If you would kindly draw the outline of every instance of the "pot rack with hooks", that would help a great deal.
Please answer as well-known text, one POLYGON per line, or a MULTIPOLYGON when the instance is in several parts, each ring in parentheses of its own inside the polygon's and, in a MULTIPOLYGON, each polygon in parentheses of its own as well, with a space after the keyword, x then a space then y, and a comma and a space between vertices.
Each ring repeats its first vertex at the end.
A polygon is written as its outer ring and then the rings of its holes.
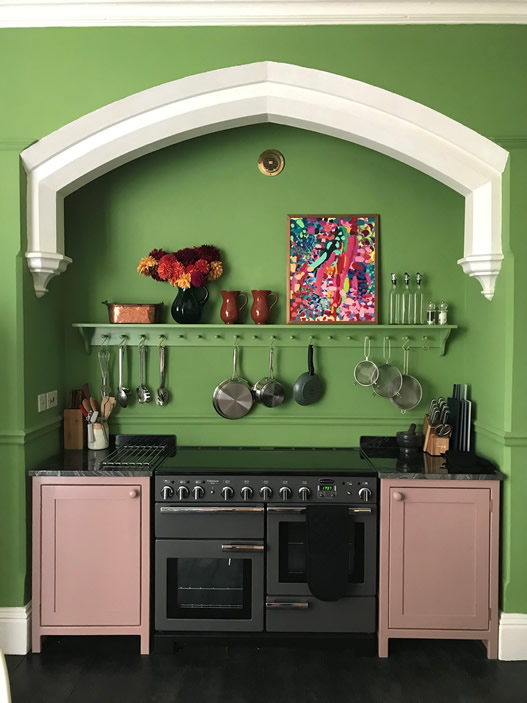
POLYGON ((90 352, 91 347, 104 345, 117 346, 124 342, 128 346, 138 346, 140 342, 147 346, 157 346, 161 344, 173 347, 231 347, 235 344, 245 347, 268 347, 272 344, 277 347, 290 348, 305 347, 309 344, 319 347, 332 348, 363 348, 365 337, 369 338, 371 348, 382 352, 384 340, 389 339, 393 348, 406 346, 410 349, 437 352, 441 356, 445 355, 447 342, 456 325, 314 325, 252 325, 196 324, 190 325, 168 324, 140 324, 74 323, 73 327, 78 329, 84 341, 86 352, 90 352))

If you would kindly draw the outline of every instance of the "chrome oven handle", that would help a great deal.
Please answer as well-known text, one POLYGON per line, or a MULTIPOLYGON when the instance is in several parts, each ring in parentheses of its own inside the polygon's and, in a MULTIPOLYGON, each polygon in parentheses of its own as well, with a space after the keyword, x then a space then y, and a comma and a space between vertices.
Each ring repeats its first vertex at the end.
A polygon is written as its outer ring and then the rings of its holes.
POLYGON ((264 544, 222 544, 221 547, 222 551, 227 552, 233 551, 238 552, 260 552, 264 551, 264 544))
POLYGON ((305 601, 306 602, 266 602, 266 609, 305 609, 309 608, 309 602, 305 601))
POLYGON ((163 513, 238 513, 263 513, 264 509, 263 507, 256 507, 216 506, 165 506, 160 506, 160 512, 163 513))
MULTIPOLYGON (((268 506, 268 513, 295 514, 301 514, 306 512, 306 507, 288 507, 268 506)), ((353 514, 358 513, 372 513, 373 511, 372 507, 349 507, 348 512, 353 514)))

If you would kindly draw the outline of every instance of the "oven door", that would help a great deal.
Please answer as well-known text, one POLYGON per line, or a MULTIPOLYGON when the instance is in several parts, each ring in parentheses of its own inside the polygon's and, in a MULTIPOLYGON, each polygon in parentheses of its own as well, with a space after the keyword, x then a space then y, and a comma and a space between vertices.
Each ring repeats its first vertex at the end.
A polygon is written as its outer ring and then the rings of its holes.
MULTIPOLYGON (((267 510, 267 536, 268 544, 267 567, 267 593, 271 595, 311 595, 307 582, 306 569, 306 507, 269 506, 267 510)), ((363 507, 352 507, 348 508, 349 522, 349 531, 341 537, 347 540, 349 548, 347 596, 360 596, 375 595, 377 591, 377 505, 363 507)))
POLYGON ((156 579, 155 586, 155 627, 157 631, 263 631, 264 577, 264 546, 262 540, 195 540, 163 539, 155 542, 156 579))

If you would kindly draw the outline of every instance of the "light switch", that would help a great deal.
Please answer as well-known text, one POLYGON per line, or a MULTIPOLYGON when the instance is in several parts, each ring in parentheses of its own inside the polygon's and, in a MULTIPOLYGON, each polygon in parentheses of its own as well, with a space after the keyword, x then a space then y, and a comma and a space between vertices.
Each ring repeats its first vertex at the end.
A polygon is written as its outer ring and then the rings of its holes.
POLYGON ((47 409, 49 409, 57 406, 57 390, 55 390, 47 393, 47 409))
POLYGON ((43 394, 39 394, 37 397, 38 405, 38 411, 39 413, 44 411, 47 410, 47 396, 44 392, 43 394))

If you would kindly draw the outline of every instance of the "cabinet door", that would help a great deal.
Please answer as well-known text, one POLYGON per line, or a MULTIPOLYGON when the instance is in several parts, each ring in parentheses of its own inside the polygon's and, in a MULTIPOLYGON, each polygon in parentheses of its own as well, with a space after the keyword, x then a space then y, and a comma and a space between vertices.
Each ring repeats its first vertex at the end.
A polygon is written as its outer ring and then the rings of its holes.
POLYGON ((489 621, 489 564, 490 490, 478 489, 392 487, 390 491, 389 594, 389 628, 458 629, 487 629, 489 621))
POLYGON ((42 520, 41 529, 41 625, 83 626, 140 625, 141 565, 141 510, 140 485, 44 485, 41 489, 42 520))

